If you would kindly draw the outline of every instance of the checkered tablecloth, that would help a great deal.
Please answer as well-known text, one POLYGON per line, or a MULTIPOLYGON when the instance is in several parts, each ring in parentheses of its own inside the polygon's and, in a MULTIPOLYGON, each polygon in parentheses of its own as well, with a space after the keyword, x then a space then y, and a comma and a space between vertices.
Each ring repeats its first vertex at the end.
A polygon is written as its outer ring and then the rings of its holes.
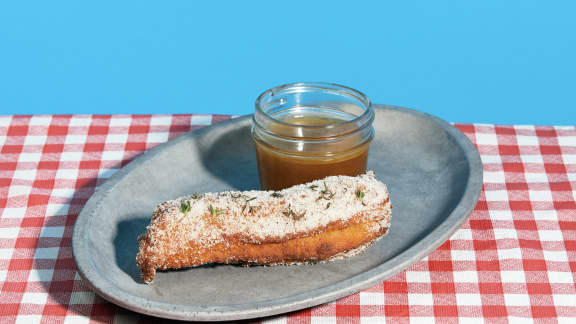
MULTIPOLYGON (((505 126, 458 124, 458 128, 470 138, 481 154, 484 170, 484 185, 480 200, 469 220, 444 244, 425 259, 383 283, 337 301, 294 313, 261 320, 270 323, 307 323, 311 322, 358 323, 430 323, 461 322, 576 323, 576 127, 505 126)), ((192 129, 215 123, 230 117, 217 115, 59 115, 55 116, 0 116, 0 322, 154 322, 158 320, 131 312, 107 302, 93 293, 78 275, 72 256, 71 235, 75 220, 83 205, 101 183, 140 153, 192 129)))

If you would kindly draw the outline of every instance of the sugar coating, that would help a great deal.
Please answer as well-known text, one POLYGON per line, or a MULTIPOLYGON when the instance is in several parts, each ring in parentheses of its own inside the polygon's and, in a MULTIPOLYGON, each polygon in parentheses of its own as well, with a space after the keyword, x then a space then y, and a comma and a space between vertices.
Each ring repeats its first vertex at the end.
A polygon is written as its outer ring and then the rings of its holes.
MULTIPOLYGON (((153 227, 155 231, 148 231, 150 241, 162 240, 175 248, 192 241, 205 248, 220 243, 226 243, 226 237, 234 237, 245 243, 260 244, 273 241, 278 242, 305 234, 309 235, 337 222, 344 223, 359 213, 363 213, 363 221, 376 220, 383 220, 382 226, 389 227, 390 204, 386 185, 376 179, 374 172, 370 171, 358 177, 334 176, 278 191, 233 191, 186 196, 160 204, 155 211, 149 227, 153 227), (189 203, 189 211, 184 208, 189 203)), ((150 244, 147 249, 154 249, 154 244, 150 244)))

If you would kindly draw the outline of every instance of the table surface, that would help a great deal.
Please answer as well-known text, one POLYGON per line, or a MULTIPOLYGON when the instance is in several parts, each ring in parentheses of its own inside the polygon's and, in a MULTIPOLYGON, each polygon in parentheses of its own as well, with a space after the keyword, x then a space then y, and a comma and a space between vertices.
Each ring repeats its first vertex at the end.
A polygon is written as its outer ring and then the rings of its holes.
MULTIPOLYGON (((468 322, 498 322, 573 323, 576 319, 576 126, 498 126, 487 124, 456 124, 477 147, 483 160, 484 184, 480 199, 469 220, 445 243, 426 258, 384 282, 345 298, 309 309, 271 318, 255 320, 272 323, 328 322, 371 323, 396 322, 414 323, 455 322, 462 319, 468 322)), ((71 237, 74 222, 83 205, 91 195, 108 177, 143 151, 186 132, 230 118, 224 115, 185 115, 68 115, 0 116, 0 322, 52 322, 65 320, 75 322, 153 322, 157 319, 124 310, 95 295, 78 275, 72 256, 71 237)))

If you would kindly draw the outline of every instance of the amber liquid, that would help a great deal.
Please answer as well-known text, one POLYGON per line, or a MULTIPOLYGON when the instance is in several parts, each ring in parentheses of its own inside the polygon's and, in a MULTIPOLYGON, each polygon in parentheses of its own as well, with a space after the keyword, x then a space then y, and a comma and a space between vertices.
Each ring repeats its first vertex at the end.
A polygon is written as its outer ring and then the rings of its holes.
MULTIPOLYGON (((334 175, 342 175, 355 176, 365 173, 369 148, 369 143, 364 144, 349 151, 340 153, 336 156, 328 156, 308 155, 304 152, 297 156, 283 154, 264 144, 256 141, 255 145, 256 149, 260 181, 261 185, 264 190, 279 190, 290 187, 294 185, 304 183, 334 175)), ((329 118, 313 117, 308 116, 306 117, 292 117, 282 120, 293 124, 306 125, 325 125, 337 123, 341 123, 342 120, 329 118)))

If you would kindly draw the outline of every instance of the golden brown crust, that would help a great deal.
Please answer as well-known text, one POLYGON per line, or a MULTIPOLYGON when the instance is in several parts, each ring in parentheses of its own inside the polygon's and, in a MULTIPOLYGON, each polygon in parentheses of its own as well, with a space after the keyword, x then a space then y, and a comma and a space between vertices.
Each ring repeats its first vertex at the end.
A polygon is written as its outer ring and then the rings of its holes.
MULTIPOLYGON (((285 264, 326 260, 341 253, 369 244, 387 233, 388 227, 380 226, 378 222, 369 222, 351 225, 347 227, 334 228, 311 236, 292 239, 282 242, 259 244, 244 243, 236 241, 229 241, 217 244, 207 249, 200 248, 192 242, 185 248, 165 258, 160 262, 153 262, 143 254, 138 254, 137 262, 142 271, 142 277, 145 282, 150 282, 154 279, 156 270, 162 270, 196 266, 211 263, 249 263, 266 265, 277 264, 285 264)), ((139 241, 141 249, 149 243, 144 234, 139 241)))
POLYGON ((139 248, 137 262, 145 282, 152 282, 157 268, 162 270, 196 266, 208 263, 230 263, 285 264, 326 260, 368 245, 386 233, 390 224, 391 208, 386 186, 377 180, 372 172, 358 177, 337 176, 289 188, 279 192, 269 192, 261 191, 210 193, 181 198, 160 204, 154 213, 146 232, 139 238, 139 248))

